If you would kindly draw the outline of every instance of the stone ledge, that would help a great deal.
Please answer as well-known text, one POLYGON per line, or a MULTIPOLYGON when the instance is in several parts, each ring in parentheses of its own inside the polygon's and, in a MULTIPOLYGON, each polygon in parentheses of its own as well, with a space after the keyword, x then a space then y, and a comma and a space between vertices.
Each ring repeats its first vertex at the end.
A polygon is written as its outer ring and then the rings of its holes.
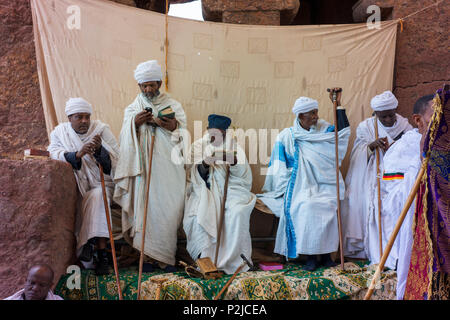
POLYGON ((0 250, 2 258, 0 262, 0 299, 7 297, 23 287, 29 268, 35 263, 47 263, 55 270, 55 282, 65 272, 68 265, 73 264, 75 256, 75 239, 74 234, 77 193, 76 181, 71 166, 64 162, 52 160, 0 160, 0 250))

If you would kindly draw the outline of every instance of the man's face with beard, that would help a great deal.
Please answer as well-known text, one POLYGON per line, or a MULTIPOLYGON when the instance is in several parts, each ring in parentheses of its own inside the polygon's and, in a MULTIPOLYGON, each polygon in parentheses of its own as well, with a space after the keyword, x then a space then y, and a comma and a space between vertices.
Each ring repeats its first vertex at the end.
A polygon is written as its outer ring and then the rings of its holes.
POLYGON ((146 97, 150 101, 156 97, 160 94, 159 89, 161 86, 162 82, 160 81, 150 81, 146 82, 139 84, 141 91, 146 97))

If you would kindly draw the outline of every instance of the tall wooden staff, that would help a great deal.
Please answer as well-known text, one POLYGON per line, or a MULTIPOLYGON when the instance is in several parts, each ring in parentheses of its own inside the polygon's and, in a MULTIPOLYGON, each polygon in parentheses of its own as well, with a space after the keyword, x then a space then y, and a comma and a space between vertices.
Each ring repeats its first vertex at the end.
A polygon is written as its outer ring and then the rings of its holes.
MULTIPOLYGON (((378 208, 378 213, 379 235, 379 240, 380 260, 383 254, 382 241, 382 231, 381 210, 381 201, 380 170, 379 165, 380 167, 380 156, 378 146, 375 150, 376 154, 376 162, 377 182, 377 186, 378 208)), ((375 139, 378 140, 378 119, 376 115, 376 113, 374 119, 375 135, 375 139)))
POLYGON ((143 227, 141 244, 141 248, 139 266, 138 287, 137 300, 140 300, 141 286, 142 274, 143 264, 144 252, 145 242, 146 230, 147 216, 149 196, 149 191, 151 175, 152 163, 154 144, 156 136, 155 133, 156 128, 152 126, 151 129, 151 134, 152 138, 150 150, 149 160, 148 167, 148 171, 146 187, 146 196, 144 213, 143 220, 143 227))
POLYGON ((108 204, 106 190, 103 169, 100 163, 97 163, 99 168, 101 180, 102 191, 104 203, 106 217, 108 230, 109 234, 113 261, 114 268, 116 279, 117 288, 119 297, 119 300, 123 300, 120 284, 119 274, 117 262, 116 255, 114 240, 112 232, 112 228, 110 219, 109 206, 108 204))
POLYGON ((225 206, 225 204, 227 197, 228 184, 230 172, 230 165, 226 163, 226 174, 224 188, 224 195, 223 200, 221 206, 221 211, 218 230, 218 235, 216 247, 215 258, 214 263, 217 267, 217 263, 219 250, 221 240, 221 236, 224 222, 225 206))
POLYGON ((333 110, 334 117, 335 135, 335 150, 336 172, 336 181, 337 203, 337 209, 338 223, 339 235, 340 251, 341 269, 344 270, 344 259, 343 244, 342 223, 341 216, 340 195, 339 176, 340 178, 339 172, 340 174, 339 167, 338 141, 337 108, 337 93, 342 92, 342 88, 335 88, 331 89, 327 89, 328 92, 332 92, 333 110))

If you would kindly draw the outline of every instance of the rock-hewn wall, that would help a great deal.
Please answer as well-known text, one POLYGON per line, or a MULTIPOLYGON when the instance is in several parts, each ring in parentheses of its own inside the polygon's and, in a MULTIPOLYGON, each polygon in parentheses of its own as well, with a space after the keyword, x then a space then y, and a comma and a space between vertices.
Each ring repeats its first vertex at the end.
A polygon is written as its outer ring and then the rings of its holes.
POLYGON ((23 150, 31 147, 36 148, 43 148, 48 144, 48 140, 42 107, 36 63, 31 11, 29 0, 0 0, 0 111, 0 158, 17 158, 23 155, 23 150))
POLYGON ((29 268, 37 263, 46 263, 53 267, 55 274, 55 284, 68 266, 74 262, 74 252, 75 240, 74 235, 77 188, 71 165, 63 162, 52 160, 0 160, 0 288, 0 299, 7 297, 23 287, 29 268))

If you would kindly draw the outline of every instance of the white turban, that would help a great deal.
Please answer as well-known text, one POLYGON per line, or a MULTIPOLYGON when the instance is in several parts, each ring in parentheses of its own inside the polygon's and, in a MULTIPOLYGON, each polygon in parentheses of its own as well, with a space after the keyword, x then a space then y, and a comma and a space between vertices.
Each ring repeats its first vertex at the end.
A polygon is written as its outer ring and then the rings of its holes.
POLYGON ((150 60, 139 64, 136 68, 134 72, 134 76, 136 80, 139 84, 151 81, 162 81, 162 72, 161 67, 158 63, 157 60, 150 60))
POLYGON ((383 93, 372 98, 371 102, 371 106, 374 111, 382 111, 389 110, 397 108, 398 104, 398 101, 394 95, 391 91, 385 91, 383 93))
POLYGON ((66 103, 65 112, 67 116, 69 116, 76 113, 87 113, 92 114, 93 109, 91 104, 79 96, 78 98, 70 98, 66 103))
POLYGON ((301 113, 305 113, 311 111, 315 109, 318 109, 318 101, 315 100, 307 97, 301 97, 296 100, 294 105, 292 109, 292 111, 296 116, 301 113))

